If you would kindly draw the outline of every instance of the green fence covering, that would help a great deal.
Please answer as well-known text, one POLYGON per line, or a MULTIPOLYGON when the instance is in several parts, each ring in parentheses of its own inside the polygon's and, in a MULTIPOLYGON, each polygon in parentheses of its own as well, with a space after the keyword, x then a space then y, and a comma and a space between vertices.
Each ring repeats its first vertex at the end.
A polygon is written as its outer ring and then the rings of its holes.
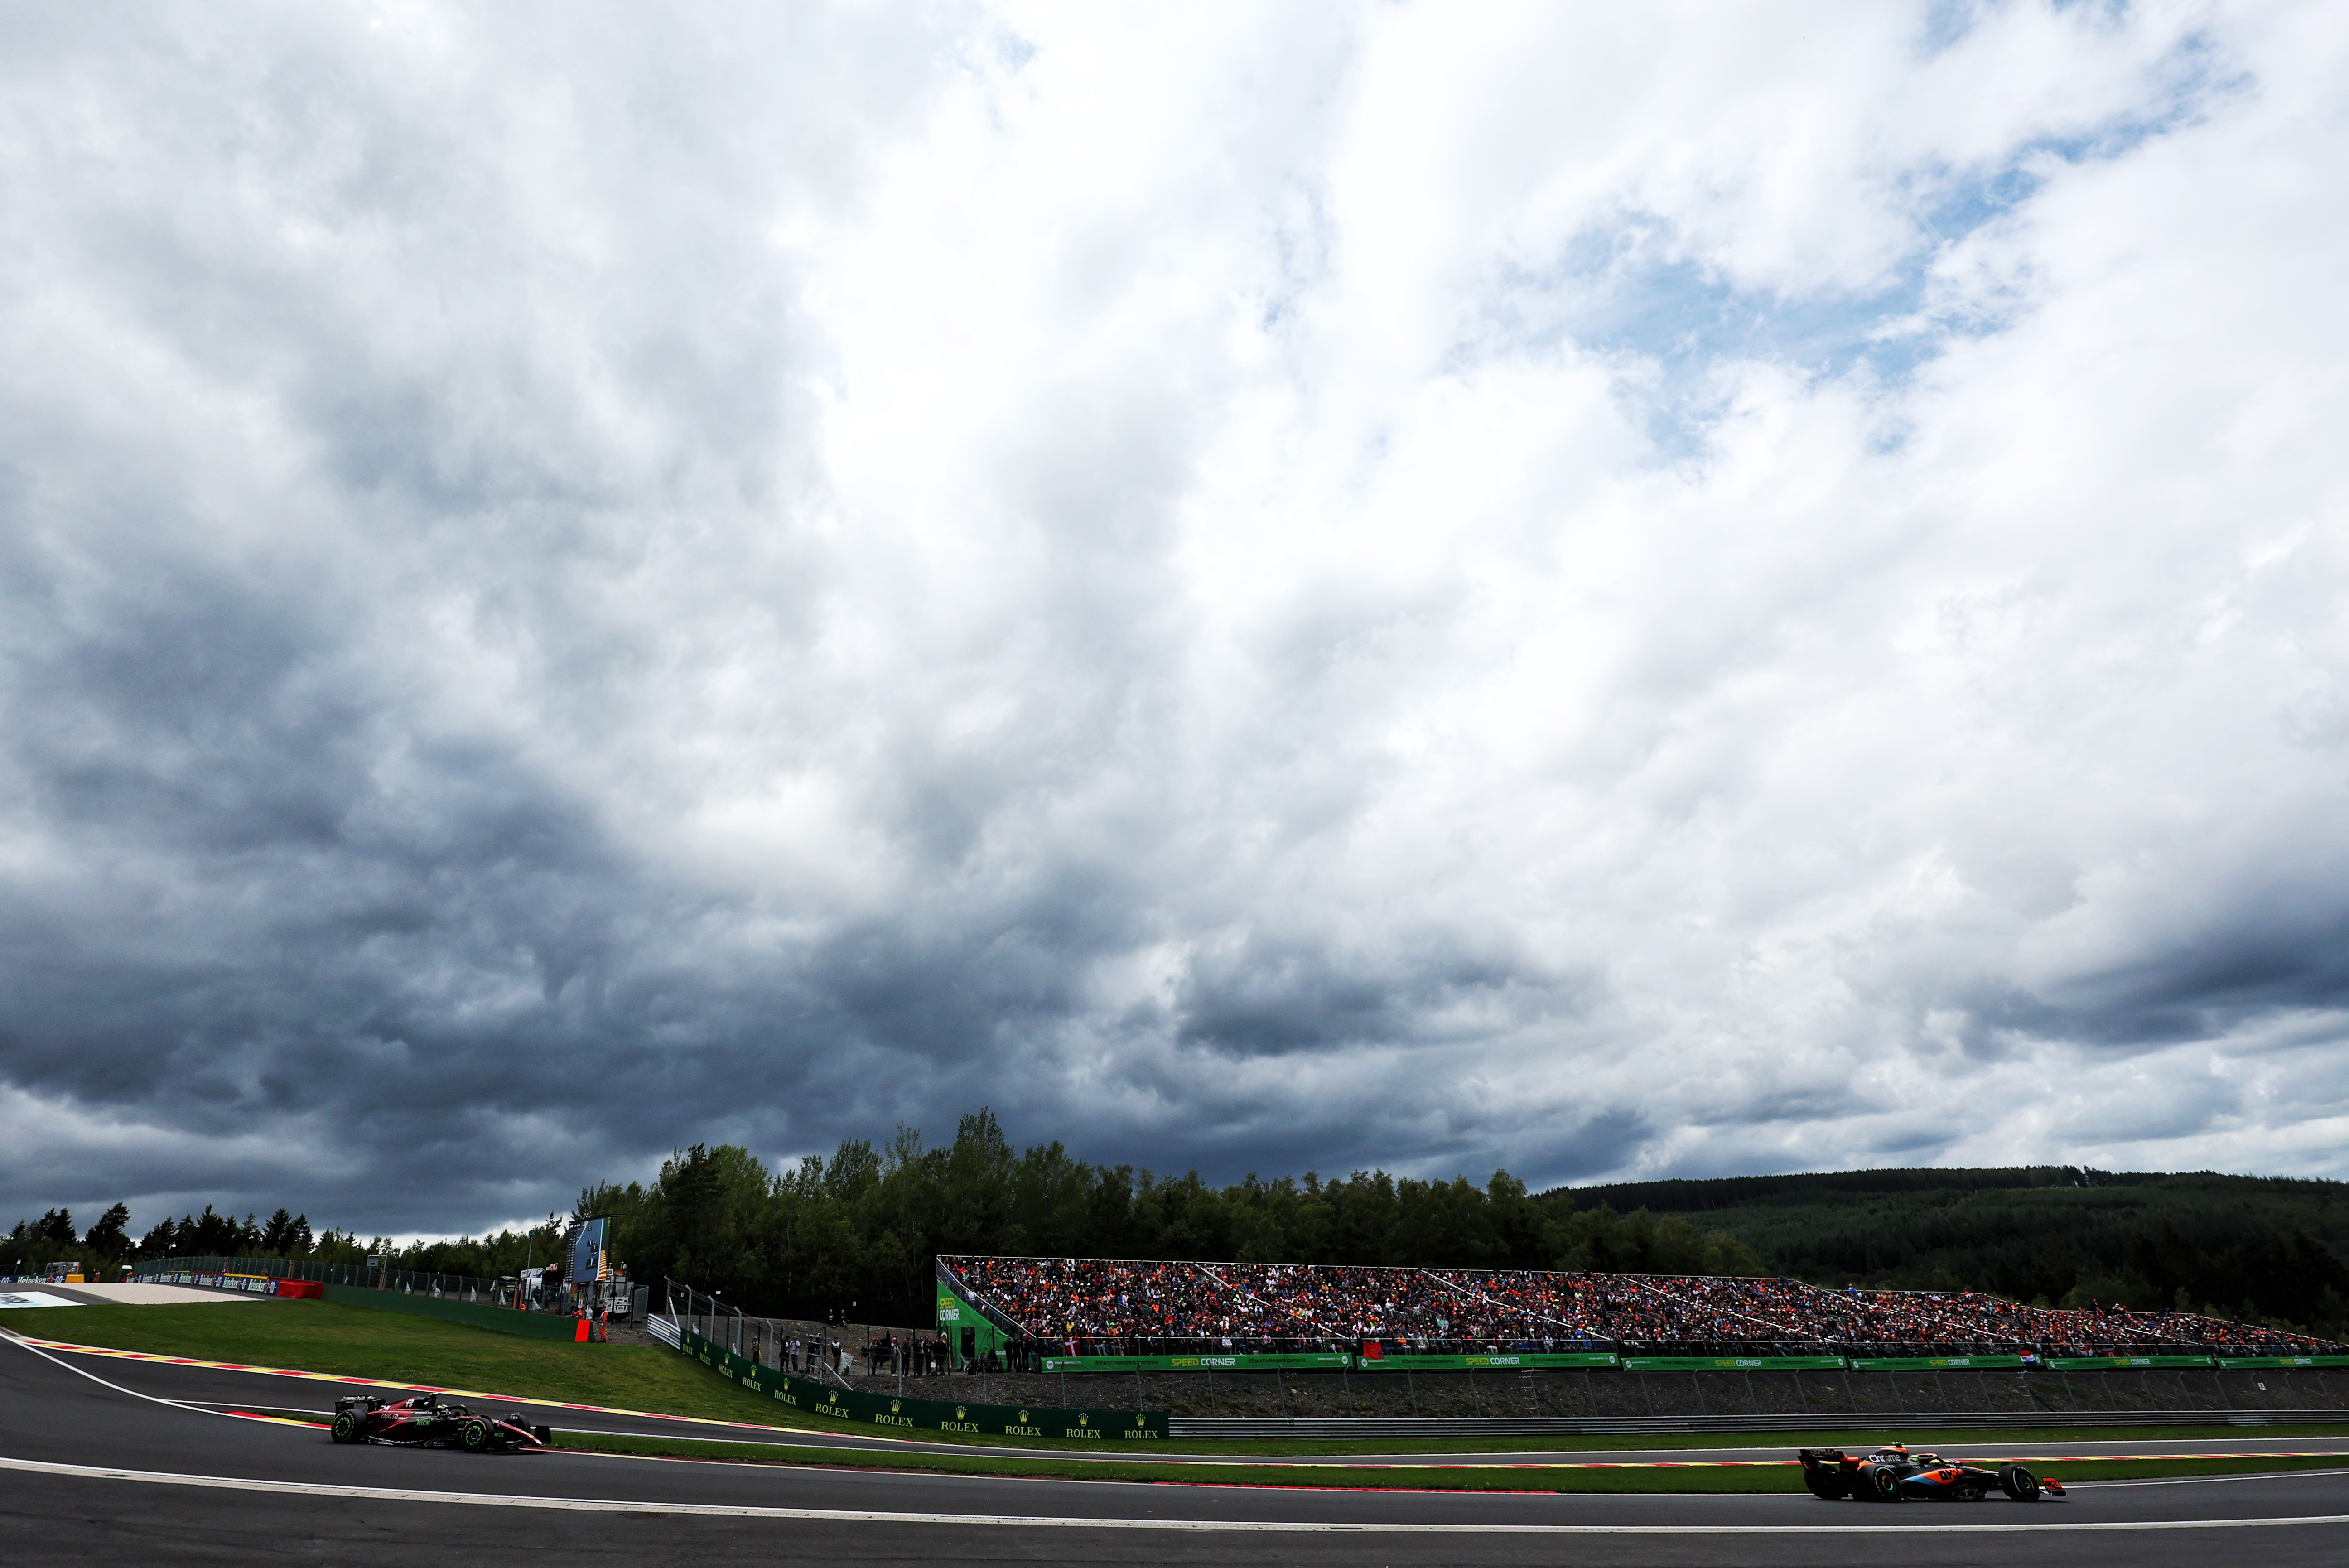
POLYGON ((1343 1370, 1350 1365, 1351 1357, 1345 1354, 1309 1354, 1245 1355, 1227 1352, 1176 1355, 1084 1356, 1040 1356, 1038 1366, 1044 1372, 1108 1372, 1158 1371, 1179 1372, 1301 1370, 1343 1370))
POLYGON ((2349 1366, 2349 1355, 2313 1355, 2284 1356, 2220 1356, 2218 1361, 2219 1366, 2228 1369, 2278 1369, 2340 1367, 2349 1366))
POLYGON ((1920 1370, 1924 1371, 1958 1370, 2015 1369, 2030 1365, 2021 1355, 1975 1355, 1939 1357, 1852 1357, 1847 1364, 1853 1370, 1868 1371, 1920 1370))
POLYGON ((328 1283, 323 1286, 323 1299, 334 1303, 460 1322, 504 1333, 572 1342, 577 1334, 577 1320, 569 1314, 517 1311, 491 1303, 466 1302, 419 1293, 328 1283))
POLYGON ((2057 1370, 2108 1370, 2141 1368, 2189 1368, 2209 1369, 2214 1359, 2207 1355, 2151 1355, 2047 1358, 2044 1365, 2057 1370))
POLYGON ((830 1386, 811 1376, 766 1366, 732 1353, 688 1329, 681 1334, 681 1350, 730 1380, 799 1413, 906 1435, 936 1433, 1093 1440, 1161 1440, 1166 1434, 1165 1412, 1053 1408, 1038 1406, 1014 1407, 865 1393, 830 1386))
POLYGON ((1619 1365, 1630 1371, 1656 1371, 1842 1369, 1847 1364, 1840 1355, 1767 1356, 1624 1356, 1619 1365))
POLYGON ((1498 1353, 1452 1355, 1397 1354, 1356 1357, 1355 1366, 1361 1371, 1506 1370, 1579 1368, 1614 1368, 1619 1361, 1612 1353, 1498 1353))

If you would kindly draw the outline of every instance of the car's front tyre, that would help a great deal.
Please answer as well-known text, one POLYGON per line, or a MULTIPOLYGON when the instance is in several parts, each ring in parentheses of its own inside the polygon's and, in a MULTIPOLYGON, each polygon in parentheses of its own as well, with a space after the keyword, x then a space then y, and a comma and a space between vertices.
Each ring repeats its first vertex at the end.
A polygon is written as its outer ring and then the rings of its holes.
POLYGON ((2036 1501, 2041 1494, 2040 1483, 2032 1471, 2019 1464, 2009 1464, 2002 1467, 1998 1474, 2000 1486, 2009 1498, 2017 1501, 2036 1501))

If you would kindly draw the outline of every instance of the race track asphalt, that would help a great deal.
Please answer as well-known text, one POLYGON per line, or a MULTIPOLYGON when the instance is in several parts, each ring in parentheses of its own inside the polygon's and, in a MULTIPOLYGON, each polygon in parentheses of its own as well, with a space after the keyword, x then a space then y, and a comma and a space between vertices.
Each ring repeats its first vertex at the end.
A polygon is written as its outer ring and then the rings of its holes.
MULTIPOLYGON (((535 1548, 589 1562, 1133 1563, 2204 1563, 2216 1552, 2262 1563, 2349 1563, 2349 1474, 2333 1472, 2167 1483, 2083 1485, 2065 1502, 1889 1507, 1821 1503, 1804 1496, 1472 1495, 1036 1480, 636 1459, 560 1453, 483 1457, 330 1444, 317 1429, 218 1416, 110 1387, 11 1342, 0 1345, 0 1537, 11 1563, 60 1563, 122 1553, 249 1563, 398 1561, 535 1548)), ((93 1376, 135 1386, 114 1373, 142 1365, 84 1357, 93 1376)))
MULTIPOLYGON (((129 1388, 180 1401, 227 1408, 308 1411, 325 1417, 338 1393, 398 1394, 378 1386, 201 1366, 58 1353, 129 1388)), ((533 1421, 573 1431, 645 1434, 672 1438, 905 1452, 970 1453, 970 1446, 803 1428, 740 1427, 584 1410, 514 1397, 495 1401, 498 1410, 519 1407, 533 1421)), ((1545 1459, 1733 1460, 1787 1456, 1785 1444, 1765 1446, 1469 1452, 1331 1454, 1293 1458, 1122 1449, 1098 1456, 1103 1459, 1204 1464, 1431 1466, 1537 1461, 1545 1459)), ((1963 1445, 1967 1459, 2045 1460, 2092 1449, 2096 1455, 2199 1453, 2339 1452, 2349 1461, 2349 1438, 2271 1434, 2220 1438, 2161 1436, 2095 1440, 2089 1444, 2054 1441, 2023 1433, 1963 1445)), ((999 1454, 1030 1452, 1059 1459, 1083 1459, 1093 1456, 1063 1449, 1033 1450, 992 1446, 984 1451, 999 1454)), ((1868 1434, 1877 1441, 1899 1440, 1904 1433, 1896 1424, 1868 1434)))

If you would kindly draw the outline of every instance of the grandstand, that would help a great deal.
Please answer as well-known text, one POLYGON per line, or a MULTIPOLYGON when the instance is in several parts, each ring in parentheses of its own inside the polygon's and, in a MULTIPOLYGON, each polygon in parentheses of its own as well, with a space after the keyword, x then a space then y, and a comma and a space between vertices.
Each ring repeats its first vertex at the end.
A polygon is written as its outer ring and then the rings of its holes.
POLYGON ((2059 1356, 2176 1355, 2247 1356, 2337 1354, 2344 1347, 2295 1333, 2182 1312, 2034 1307, 1982 1293, 1827 1289, 1788 1279, 952 1255, 936 1260, 941 1279, 999 1328, 1016 1364, 1036 1355, 1100 1356, 1325 1354, 1403 1355, 1598 1352, 1643 1355, 1946 1355, 1974 1353, 2059 1356))

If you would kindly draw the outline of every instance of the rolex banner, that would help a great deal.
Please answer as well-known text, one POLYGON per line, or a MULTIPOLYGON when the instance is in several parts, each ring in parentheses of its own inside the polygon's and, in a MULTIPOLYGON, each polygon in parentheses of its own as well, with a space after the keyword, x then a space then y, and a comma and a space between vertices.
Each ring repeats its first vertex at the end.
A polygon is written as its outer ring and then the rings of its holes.
POLYGON ((764 1366, 728 1351, 688 1329, 681 1334, 681 1350, 731 1380, 802 1415, 877 1428, 903 1435, 936 1433, 1093 1440, 1160 1440, 1165 1437, 1166 1413, 1126 1410, 1081 1410, 945 1401, 848 1390, 821 1383, 814 1377, 764 1366))

